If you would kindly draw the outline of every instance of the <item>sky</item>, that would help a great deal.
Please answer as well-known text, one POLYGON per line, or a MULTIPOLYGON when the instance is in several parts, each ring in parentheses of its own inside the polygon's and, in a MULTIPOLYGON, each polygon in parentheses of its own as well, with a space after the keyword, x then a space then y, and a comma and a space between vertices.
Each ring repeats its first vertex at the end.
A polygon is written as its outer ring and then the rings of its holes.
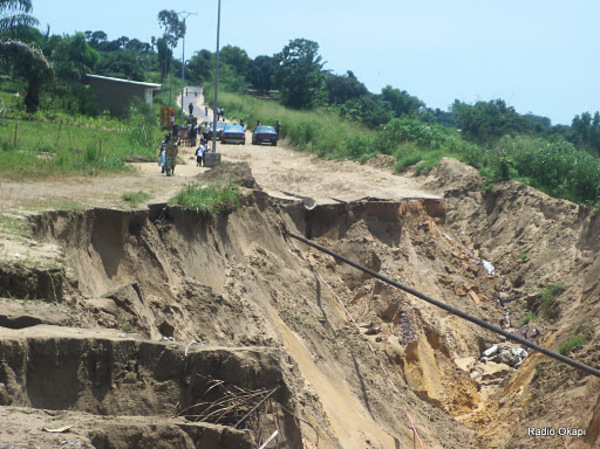
MULTIPOLYGON (((501 98, 522 114, 531 113, 551 118, 553 124, 570 124, 575 115, 600 110, 600 25, 600 0, 411 0, 347 0, 343 1, 311 0, 292 1, 270 0, 243 1, 221 0, 221 47, 228 44, 241 47, 253 58, 259 55, 274 55, 294 38, 305 38, 318 42, 327 69, 339 74, 352 70, 371 92, 377 93, 388 84, 423 100, 429 108, 446 110, 456 99, 468 103, 501 98)), ((203 47, 215 52, 218 0, 183 1, 135 0, 104 0, 91 2, 78 0, 34 0, 32 15, 38 19, 43 31, 49 25, 51 34, 72 34, 77 31, 103 30, 111 40, 124 36, 150 42, 150 37, 163 34, 156 18, 161 9, 198 13, 188 17, 185 44, 186 59, 203 47)), ((175 57, 181 57, 182 44, 175 51, 175 57)))

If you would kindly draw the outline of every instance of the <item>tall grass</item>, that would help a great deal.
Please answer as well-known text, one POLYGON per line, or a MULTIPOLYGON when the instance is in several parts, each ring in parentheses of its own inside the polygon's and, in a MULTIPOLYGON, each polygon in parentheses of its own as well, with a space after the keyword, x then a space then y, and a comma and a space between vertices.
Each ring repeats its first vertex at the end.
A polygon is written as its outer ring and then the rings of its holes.
MULTIPOLYGON (((126 125, 120 122, 110 121, 112 128, 102 126, 88 127, 71 124, 59 124, 40 121, 0 120, 0 177, 14 179, 75 174, 86 175, 94 175, 104 172, 132 170, 126 165, 126 159, 132 154, 136 153, 150 156, 154 156, 154 149, 132 139, 130 134, 122 130, 126 125), (115 127, 117 123, 121 125, 121 129, 115 127)), ((101 125, 107 123, 100 121, 95 123, 101 125)))
MULTIPOLYGON (((265 125, 274 125, 277 120, 282 124, 280 131, 281 137, 287 139, 295 147, 300 150, 313 152, 324 158, 341 158, 358 159, 364 155, 373 151, 372 146, 376 132, 365 128, 355 123, 343 120, 335 112, 319 111, 301 111, 288 109, 276 102, 259 100, 248 95, 244 95, 222 92, 219 96, 219 105, 225 108, 227 117, 233 120, 243 119, 249 128, 253 129, 258 120, 265 125)), ((213 101, 213 91, 205 85, 205 98, 210 105, 213 101)))
POLYGON ((582 204, 596 205, 600 204, 600 161, 597 157, 578 149, 570 143, 559 137, 550 140, 524 136, 511 137, 506 135, 500 141, 498 147, 503 154, 506 162, 514 177, 520 177, 531 185, 544 191, 553 196, 567 199, 582 204))
MULTIPOLYGON (((245 95, 223 92, 219 96, 219 104, 226 109, 228 117, 235 120, 244 119, 251 129, 258 119, 263 124, 274 124, 277 119, 282 125, 280 134, 298 149, 315 153, 321 157, 351 159, 363 162, 377 154, 393 155, 398 160, 394 168, 398 171, 414 165, 416 175, 427 171, 438 163, 442 157, 454 157, 480 170, 481 174, 492 182, 516 179, 540 189, 553 196, 570 200, 578 203, 596 206, 600 205, 600 159, 575 147, 561 138, 543 138, 525 135, 519 136, 505 136, 492 148, 478 145, 467 141, 454 129, 408 117, 397 118, 373 131, 353 122, 346 121, 333 111, 299 111, 287 109, 275 102, 261 100, 245 95)), ((205 86, 206 102, 213 103, 212 88, 205 86)))

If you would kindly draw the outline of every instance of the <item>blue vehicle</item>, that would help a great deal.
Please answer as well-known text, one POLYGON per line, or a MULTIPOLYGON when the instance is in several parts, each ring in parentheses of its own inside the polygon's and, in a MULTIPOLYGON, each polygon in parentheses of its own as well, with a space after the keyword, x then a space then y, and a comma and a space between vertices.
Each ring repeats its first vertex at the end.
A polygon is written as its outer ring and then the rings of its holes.
MULTIPOLYGON (((216 140, 220 140, 222 136, 222 133, 227 125, 225 122, 217 122, 216 135, 216 140)), ((214 128, 213 123, 212 121, 209 125, 209 131, 205 137, 205 139, 210 140, 212 140, 212 136, 214 128)))
POLYGON ((227 125, 224 129, 221 135, 221 142, 225 144, 226 143, 233 143, 245 145, 245 139, 246 137, 244 127, 240 125, 227 125))
POLYGON ((266 142, 276 147, 278 139, 278 135, 273 126, 259 125, 254 131, 252 135, 252 144, 255 145, 260 144, 266 142))

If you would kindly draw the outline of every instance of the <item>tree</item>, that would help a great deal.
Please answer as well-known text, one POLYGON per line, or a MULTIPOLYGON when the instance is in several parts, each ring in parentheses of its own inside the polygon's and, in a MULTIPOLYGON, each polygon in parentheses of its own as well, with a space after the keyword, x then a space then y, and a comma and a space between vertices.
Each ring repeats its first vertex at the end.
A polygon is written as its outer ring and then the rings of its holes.
POLYGON ((275 88, 275 79, 277 68, 277 64, 274 58, 269 56, 262 55, 257 57, 250 62, 247 70, 246 79, 253 88, 264 94, 269 90, 275 88))
POLYGON ((215 60, 214 54, 208 50, 204 49, 194 53, 187 63, 187 67, 189 72, 189 77, 190 81, 201 84, 213 79, 213 75, 215 60))
POLYGON ((493 144, 504 135, 522 132, 527 128, 525 122, 516 112, 514 108, 507 106, 504 100, 498 99, 487 102, 480 101, 471 106, 456 100, 452 106, 451 110, 455 117, 457 126, 462 129, 463 135, 468 138, 482 144, 493 144))
POLYGON ((32 8, 31 0, 0 0, 0 55, 2 60, 15 71, 17 75, 23 77, 27 83, 26 93, 24 100, 28 114, 36 112, 39 106, 41 89, 43 83, 53 77, 53 70, 41 51, 17 39, 22 31, 38 24, 37 20, 28 14, 32 8))
POLYGON ((101 49, 101 45, 105 43, 108 39, 107 34, 103 31, 97 31, 93 32, 89 31, 86 31, 85 34, 89 44, 93 48, 99 50, 101 49))
POLYGON ((391 105, 392 109, 397 117, 400 117, 404 115, 416 114, 426 105, 420 100, 414 96, 409 95, 406 91, 401 91, 388 85, 382 90, 382 98, 391 105))
POLYGON ((238 75, 245 77, 249 65, 251 61, 246 51, 237 46, 225 45, 220 51, 220 63, 231 65, 235 70, 238 75))
MULTIPOLYGON (((186 31, 186 26, 184 22, 179 20, 178 14, 173 10, 161 10, 158 15, 159 26, 164 29, 163 38, 168 48, 172 51, 177 44, 178 40, 184 36, 186 31)), ((165 59, 163 77, 165 77, 169 70, 170 66, 170 60, 165 59)))
POLYGON ((20 30, 34 26, 38 24, 38 20, 28 14, 32 8, 32 4, 31 0, 0 0, 0 36, 3 40, 7 40, 17 38, 20 30))
POLYGON ((20 41, 0 41, 0 58, 10 61, 15 72, 26 80, 27 84, 26 92, 24 102, 28 113, 35 113, 39 107, 41 90, 43 83, 53 78, 53 72, 51 67, 47 60, 39 49, 34 48, 20 41))
POLYGON ((281 96, 283 104, 296 109, 311 108, 322 102, 325 90, 322 57, 318 54, 319 46, 316 42, 304 39, 294 39, 275 57, 279 64, 281 80, 281 96))
POLYGON ((341 76, 329 73, 325 74, 325 80, 326 86, 329 96, 329 102, 332 104, 341 104, 351 99, 358 98, 368 94, 368 90, 365 85, 358 80, 352 71, 348 70, 346 74, 341 76))
POLYGON ((577 115, 573 118, 571 127, 573 133, 572 138, 572 142, 597 155, 600 155, 600 112, 596 112, 593 116, 590 112, 585 112, 580 115, 577 115))
POLYGON ((387 123, 393 118, 394 114, 388 102, 384 101, 380 95, 376 95, 369 93, 369 94, 356 98, 351 99, 342 104, 340 108, 341 115, 346 118, 361 122, 370 127, 375 128, 387 123))

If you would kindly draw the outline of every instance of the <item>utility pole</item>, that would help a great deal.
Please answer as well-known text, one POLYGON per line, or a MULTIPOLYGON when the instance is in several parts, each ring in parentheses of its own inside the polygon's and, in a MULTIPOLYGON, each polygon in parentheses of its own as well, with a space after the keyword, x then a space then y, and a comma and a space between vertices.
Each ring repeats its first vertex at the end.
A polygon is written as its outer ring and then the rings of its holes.
POLYGON ((205 153, 204 158, 204 167, 213 167, 219 165, 221 162, 221 154, 216 152, 217 119, 218 101, 218 83, 219 61, 219 44, 220 28, 221 6, 221 0, 218 0, 218 9, 216 54, 215 63, 216 61, 215 70, 215 89, 214 94, 213 117, 213 129, 208 131, 212 133, 212 151, 205 153))
POLYGON ((190 15, 197 15, 197 12, 192 12, 182 11, 177 13, 178 15, 183 16, 184 34, 182 38, 182 58, 181 81, 181 121, 180 126, 183 126, 184 122, 184 91, 185 69, 185 42, 186 20, 190 15))
POLYGON ((218 88, 219 60, 219 44, 220 28, 221 6, 221 0, 218 0, 218 14, 217 29, 216 52, 215 81, 214 101, 213 112, 213 127, 212 152, 215 153, 216 151, 216 144, 217 124, 218 92, 218 88))

